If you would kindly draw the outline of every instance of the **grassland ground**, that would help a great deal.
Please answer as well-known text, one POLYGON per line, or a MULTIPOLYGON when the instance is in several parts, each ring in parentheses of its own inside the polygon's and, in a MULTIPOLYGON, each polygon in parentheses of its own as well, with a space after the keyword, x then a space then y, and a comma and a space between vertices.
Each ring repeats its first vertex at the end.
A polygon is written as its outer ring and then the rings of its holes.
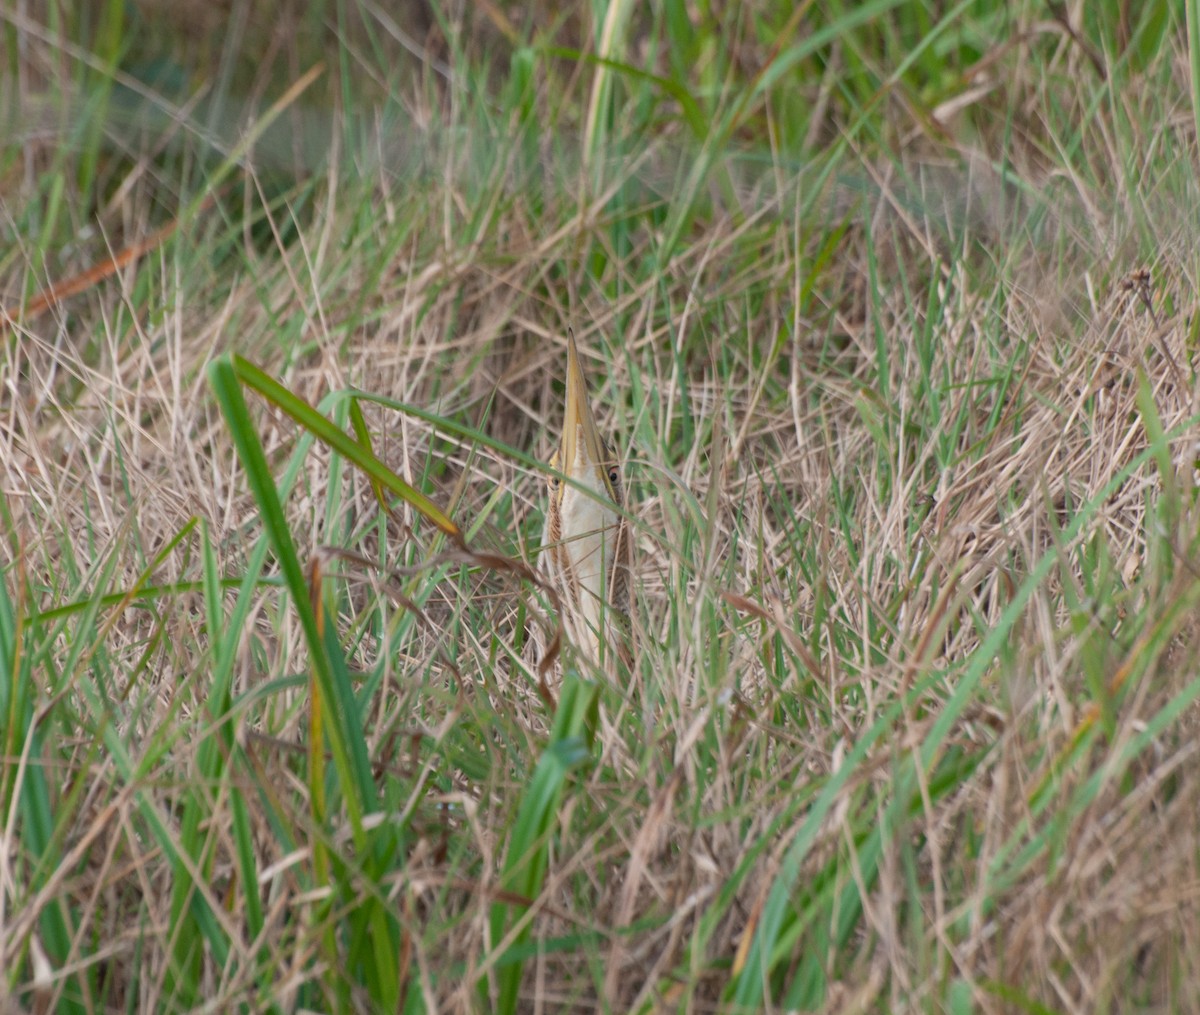
POLYGON ((561 16, 553 6, 254 2, 61 5, 29 1, 0 8, 0 532, 0 1007, 30 1011, 1187 1011, 1200 1009, 1200 874, 1198 441, 1200 24, 1186 4, 901 3, 595 4, 561 16), (548 455, 557 436, 567 328, 586 357, 598 419, 622 453, 637 551, 631 672, 598 671, 567 641, 547 686, 530 645, 554 641, 554 602, 536 578, 548 455))

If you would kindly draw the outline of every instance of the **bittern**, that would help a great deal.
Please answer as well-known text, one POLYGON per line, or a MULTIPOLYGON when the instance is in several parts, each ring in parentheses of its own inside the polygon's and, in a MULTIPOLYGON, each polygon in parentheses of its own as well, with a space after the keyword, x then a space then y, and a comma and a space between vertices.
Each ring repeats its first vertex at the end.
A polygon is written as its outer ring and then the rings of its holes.
POLYGON ((591 407, 586 381, 573 334, 567 336, 567 367, 562 440, 550 463, 549 498, 543 537, 543 557, 549 577, 559 593, 563 626, 573 642, 598 664, 607 658, 621 658, 628 667, 631 660, 628 623, 631 559, 630 535, 624 514, 622 471, 612 446, 599 433, 591 407))

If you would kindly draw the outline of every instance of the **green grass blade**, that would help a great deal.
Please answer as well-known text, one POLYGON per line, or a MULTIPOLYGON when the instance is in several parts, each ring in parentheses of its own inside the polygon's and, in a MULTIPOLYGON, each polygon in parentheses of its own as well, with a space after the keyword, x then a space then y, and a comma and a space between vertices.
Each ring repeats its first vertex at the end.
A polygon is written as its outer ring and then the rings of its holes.
POLYGON ((258 440, 241 392, 238 375, 229 359, 215 361, 209 368, 209 379, 221 406, 260 510, 263 522, 304 632, 323 712, 332 719, 326 730, 356 842, 363 844, 362 817, 375 809, 375 792, 354 697, 339 694, 331 662, 316 614, 321 605, 310 600, 305 570, 298 557, 261 444, 258 440))
MULTIPOLYGON (((571 774, 591 758, 590 743, 598 697, 598 687, 593 683, 568 674, 564 682, 551 736, 521 801, 516 820, 509 836, 501 882, 501 891, 532 900, 536 899, 544 883, 552 837, 557 829, 562 798, 571 774)), ((528 920, 522 923, 521 907, 504 901, 492 904, 490 922, 492 949, 518 947, 530 937, 531 929, 528 920)), ((497 994, 493 1011, 507 1013, 517 1012, 519 1005, 519 991, 524 971, 524 961, 501 957, 496 960, 497 994)), ((487 996, 486 984, 481 983, 481 991, 487 996)))

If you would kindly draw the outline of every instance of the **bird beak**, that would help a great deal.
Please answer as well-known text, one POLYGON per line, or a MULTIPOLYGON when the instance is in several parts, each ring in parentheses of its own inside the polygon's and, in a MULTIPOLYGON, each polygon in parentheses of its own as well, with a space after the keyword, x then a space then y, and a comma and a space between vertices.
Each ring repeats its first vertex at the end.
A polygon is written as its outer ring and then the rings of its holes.
POLYGON ((566 388, 566 402, 563 434, 562 453, 559 464, 567 476, 578 481, 583 478, 575 474, 579 439, 584 443, 584 458, 588 466, 596 470, 601 489, 615 502, 616 494, 608 473, 610 463, 606 461, 606 453, 592 411, 586 382, 573 334, 568 331, 568 354, 566 388))

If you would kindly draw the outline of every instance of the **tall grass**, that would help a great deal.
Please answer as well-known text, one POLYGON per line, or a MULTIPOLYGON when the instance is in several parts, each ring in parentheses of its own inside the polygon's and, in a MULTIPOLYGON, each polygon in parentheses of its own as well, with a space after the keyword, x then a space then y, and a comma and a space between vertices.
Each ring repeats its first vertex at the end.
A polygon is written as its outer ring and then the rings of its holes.
POLYGON ((11 5, 1 13, 0 264, 4 582, 0 587, 0 998, 24 1010, 954 1010, 1018 1011, 1187 1010, 1199 1002, 1195 746, 1197 708, 1196 289, 1197 32, 1189 8, 956 4, 598 4, 584 10, 378 5, 345 0, 297 9, 189 4, 11 5), (548 679, 539 654, 556 640, 555 599, 536 572, 547 454, 558 432, 566 328, 588 357, 598 415, 624 453, 637 541, 636 660, 627 680, 596 670, 566 642, 548 679))

